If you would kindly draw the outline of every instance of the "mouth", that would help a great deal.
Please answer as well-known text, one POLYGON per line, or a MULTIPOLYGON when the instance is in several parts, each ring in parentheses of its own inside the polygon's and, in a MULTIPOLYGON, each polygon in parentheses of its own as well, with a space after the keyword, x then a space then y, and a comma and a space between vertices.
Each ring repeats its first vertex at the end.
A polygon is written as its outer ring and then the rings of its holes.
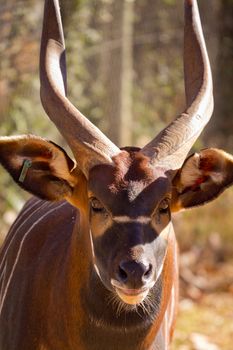
POLYGON ((131 289, 125 288, 118 284, 117 281, 113 280, 112 279, 111 283, 120 299, 125 303, 131 305, 136 305, 141 303, 147 296, 152 286, 147 286, 143 288, 139 289, 131 289))
POLYGON ((148 295, 149 289, 141 291, 141 290, 123 289, 115 288, 116 292, 122 301, 128 304, 132 305, 136 305, 141 303, 146 297, 148 295))

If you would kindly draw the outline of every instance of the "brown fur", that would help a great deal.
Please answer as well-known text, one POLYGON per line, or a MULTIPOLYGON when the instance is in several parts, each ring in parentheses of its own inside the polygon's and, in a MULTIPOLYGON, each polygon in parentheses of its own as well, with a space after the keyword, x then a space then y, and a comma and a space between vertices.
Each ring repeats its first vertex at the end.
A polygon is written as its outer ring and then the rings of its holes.
MULTIPOLYGON (((175 238, 166 204, 173 210, 196 205, 211 199, 233 182, 233 164, 232 157, 218 150, 205 150, 187 160, 174 179, 166 174, 161 168, 151 167, 150 160, 135 149, 125 150, 115 158, 115 166, 108 164, 97 165, 90 170, 88 181, 78 168, 73 168, 67 155, 55 145, 36 137, 2 140, 0 144, 2 162, 17 179, 21 169, 14 157, 21 160, 30 155, 33 163, 32 170, 27 175, 24 186, 35 192, 39 190, 40 196, 53 199, 63 198, 70 202, 76 209, 58 202, 48 217, 50 210, 45 207, 30 213, 30 202, 26 207, 12 229, 2 249, 1 257, 3 264, 0 272, 3 308, 0 320, 0 345, 5 350, 42 350, 81 350, 112 349, 137 350, 162 349, 167 347, 174 329, 177 306, 178 284, 177 251, 175 238), (123 309, 122 314, 117 315, 117 308, 110 301, 115 293, 110 281, 117 278, 118 269, 122 261, 143 265, 145 261, 152 266, 153 278, 157 277, 155 285, 149 292, 149 298, 153 298, 153 305, 148 315, 134 312, 123 309), (90 206, 90 199, 94 196, 99 202, 100 212, 93 211, 90 206), (28 220, 23 213, 29 209, 28 220), (34 150, 35 142, 39 145, 38 151, 34 150), (155 267, 161 266, 161 275, 155 267), (220 176, 216 175, 216 171, 221 171, 220 176), (68 188, 62 186, 67 183, 68 188), (53 177, 56 183, 54 188, 53 177)), ((141 299, 137 296, 122 296, 123 301, 130 304, 141 299)), ((132 279, 127 286, 127 289, 140 288, 140 281, 132 279)), ((121 293, 114 296, 119 300, 121 293)))

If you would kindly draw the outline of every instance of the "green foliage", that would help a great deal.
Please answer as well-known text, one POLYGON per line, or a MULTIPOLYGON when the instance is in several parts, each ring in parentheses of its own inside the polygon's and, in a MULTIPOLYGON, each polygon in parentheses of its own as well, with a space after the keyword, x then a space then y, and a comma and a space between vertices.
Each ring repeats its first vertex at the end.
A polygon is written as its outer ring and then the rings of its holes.
POLYGON ((167 5, 174 5, 175 4, 175 0, 163 0, 163 2, 167 5))

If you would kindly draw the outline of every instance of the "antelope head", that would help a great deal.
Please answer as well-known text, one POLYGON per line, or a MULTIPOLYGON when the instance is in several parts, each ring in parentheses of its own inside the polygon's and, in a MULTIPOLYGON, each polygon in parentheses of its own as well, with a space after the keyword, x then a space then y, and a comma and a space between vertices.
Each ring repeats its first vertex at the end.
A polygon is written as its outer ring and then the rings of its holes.
POLYGON ((232 183, 233 158, 224 152, 216 149, 206 149, 185 159, 192 146, 211 117, 213 106, 212 84, 211 71, 200 21, 196 0, 185 0, 184 59, 185 86, 187 106, 184 112, 177 117, 149 143, 141 149, 130 147, 120 149, 76 109, 66 96, 66 76, 65 49, 58 0, 45 0, 45 7, 40 62, 41 100, 46 112, 64 137, 73 153, 75 164, 60 147, 53 143, 34 136, 2 137, 0 141, 0 157, 2 163, 21 187, 46 200, 67 200, 80 210, 80 230, 89 236, 89 246, 91 253, 92 271, 106 289, 116 294, 124 304, 137 305, 143 302, 156 285, 161 276, 169 248, 174 239, 171 217, 171 212, 199 205, 212 200, 232 183), (22 179, 22 170, 27 159, 31 162, 22 179))

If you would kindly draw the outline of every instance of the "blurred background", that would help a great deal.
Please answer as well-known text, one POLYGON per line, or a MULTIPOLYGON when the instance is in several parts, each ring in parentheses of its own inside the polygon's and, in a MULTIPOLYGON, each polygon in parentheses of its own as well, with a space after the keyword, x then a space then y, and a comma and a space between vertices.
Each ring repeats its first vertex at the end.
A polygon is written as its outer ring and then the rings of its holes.
MULTIPOLYGON (((68 82, 68 95, 75 105, 119 146, 128 145, 143 146, 185 107, 184 94, 182 56, 183 30, 183 11, 182 0, 61 0, 61 6, 67 50, 68 82)), ((180 263, 180 311, 172 350, 205 350, 232 349, 233 321, 233 189, 228 189, 220 198, 202 208, 195 209, 176 215, 174 219, 181 252, 180 263)), ((31 133, 50 139, 65 147, 64 142, 42 109, 39 96, 38 62, 43 8, 43 0, 0 0, 0 135, 9 135, 31 133)), ((205 131, 194 147, 194 151, 208 146, 221 147, 233 154, 233 0, 198 0, 214 78, 215 112, 205 131)), ((0 172, 0 241, 3 241, 9 227, 25 201, 29 196, 15 185, 1 167, 0 172)))

